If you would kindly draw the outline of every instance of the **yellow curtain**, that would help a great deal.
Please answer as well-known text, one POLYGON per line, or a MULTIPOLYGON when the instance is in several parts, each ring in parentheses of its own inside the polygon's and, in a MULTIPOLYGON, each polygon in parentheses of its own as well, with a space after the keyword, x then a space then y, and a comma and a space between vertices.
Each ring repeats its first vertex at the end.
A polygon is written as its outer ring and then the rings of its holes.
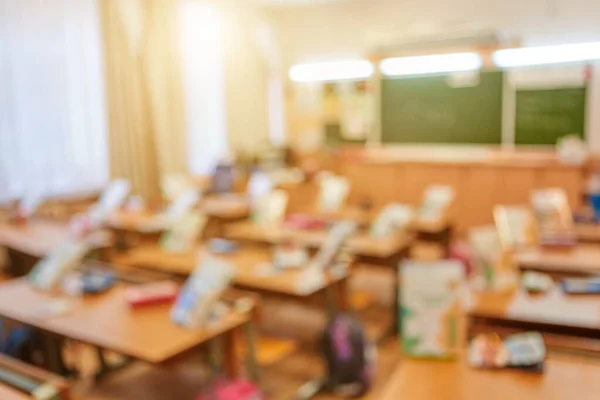
POLYGON ((123 177, 131 180, 133 191, 152 203, 160 198, 160 179, 163 174, 185 173, 187 157, 185 147, 185 120, 177 28, 177 13, 180 0, 100 0, 105 49, 109 122, 110 131, 109 140, 111 174, 113 178, 123 177))

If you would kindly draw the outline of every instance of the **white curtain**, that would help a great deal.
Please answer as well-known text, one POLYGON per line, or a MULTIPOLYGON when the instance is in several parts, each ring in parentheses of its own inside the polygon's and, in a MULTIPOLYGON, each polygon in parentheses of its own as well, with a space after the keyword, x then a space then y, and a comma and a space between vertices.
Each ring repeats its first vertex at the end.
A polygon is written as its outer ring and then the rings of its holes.
POLYGON ((98 6, 95 0, 0 0, 0 203, 33 192, 42 192, 49 196, 88 192, 101 188, 108 181, 107 124, 104 86, 103 55, 98 6))
POLYGON ((269 136, 271 143, 276 146, 281 146, 285 144, 286 140, 285 129, 286 124, 285 117, 285 107, 283 69, 281 63, 281 57, 280 48, 274 31, 270 24, 263 22, 257 26, 257 35, 256 40, 257 46, 267 66, 268 74, 267 90, 268 108, 269 136))
POLYGON ((223 50, 223 36, 222 15, 213 2, 189 0, 182 3, 180 14, 180 27, 182 70, 187 123, 189 168, 193 175, 208 175, 213 173, 215 165, 228 153, 227 126, 225 91, 225 64, 223 50))

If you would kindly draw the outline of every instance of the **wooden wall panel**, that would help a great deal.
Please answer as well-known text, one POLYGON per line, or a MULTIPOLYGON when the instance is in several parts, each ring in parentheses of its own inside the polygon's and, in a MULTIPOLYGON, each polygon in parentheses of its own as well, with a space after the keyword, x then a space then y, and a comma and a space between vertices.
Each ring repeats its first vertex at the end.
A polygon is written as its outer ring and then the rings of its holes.
POLYGON ((497 168, 485 167, 480 168, 465 168, 462 177, 460 187, 460 194, 457 198, 457 202, 456 206, 458 210, 455 220, 458 231, 465 231, 470 227, 486 225, 494 222, 491 211, 496 203, 496 194, 495 190, 498 180, 497 168))
POLYGON ((469 228, 493 223, 493 207, 498 204, 515 205, 529 204, 532 190, 536 188, 553 187, 563 187, 567 193, 571 205, 575 210, 579 207, 584 186, 585 166, 578 167, 561 165, 549 159, 531 161, 520 159, 509 165, 507 159, 472 162, 429 162, 401 161, 383 158, 383 153, 381 157, 377 156, 376 161, 355 159, 350 162, 338 161, 341 173, 350 178, 353 187, 351 202, 355 203, 366 198, 370 199, 375 207, 380 208, 394 201, 418 205, 422 202, 423 194, 427 187, 434 184, 446 184, 455 187, 457 195, 456 201, 450 213, 458 232, 463 233, 469 228))
POLYGON ((349 178, 352 186, 349 201, 352 205, 365 200, 371 201, 374 207, 382 207, 392 202, 400 201, 398 197, 401 192, 399 185, 401 184, 403 176, 403 169, 390 164, 361 164, 353 163, 340 166, 341 174, 349 178))
POLYGON ((404 178, 402 182, 402 189, 404 192, 404 201, 414 204, 421 204, 424 192, 430 185, 437 184, 444 184, 456 187, 459 181, 459 174, 456 168, 434 165, 412 164, 405 164, 404 178))
POLYGON ((576 210, 580 208, 582 204, 582 196, 585 186, 585 174, 579 173, 579 171, 569 168, 547 168, 549 169, 540 170, 536 188, 541 188, 560 187, 564 189, 567 194, 570 205, 572 209, 576 210))
POLYGON ((535 169, 524 167, 497 167, 497 177, 495 191, 496 204, 511 205, 525 205, 530 202, 531 190, 535 187, 536 175, 535 169))

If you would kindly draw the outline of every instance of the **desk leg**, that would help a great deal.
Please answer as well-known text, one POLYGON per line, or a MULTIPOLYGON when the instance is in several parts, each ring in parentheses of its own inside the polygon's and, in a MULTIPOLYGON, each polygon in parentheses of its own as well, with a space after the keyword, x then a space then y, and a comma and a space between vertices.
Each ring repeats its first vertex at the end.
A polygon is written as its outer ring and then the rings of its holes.
POLYGON ((328 319, 331 321, 334 318, 337 311, 336 297, 334 292, 334 288, 330 285, 325 290, 325 300, 328 319))
POLYGON ((395 276, 393 280, 394 284, 394 288, 393 292, 394 294, 392 311, 393 309, 392 324, 390 330, 390 336, 397 336, 401 334, 402 330, 402 321, 401 314, 402 310, 401 299, 401 265, 403 261, 408 255, 408 250, 404 251, 392 260, 392 270, 395 276))
MULTIPOLYGON (((220 336, 217 336, 209 341, 209 361, 211 372, 214 377, 218 376, 222 370, 223 364, 223 347, 220 336)), ((228 348, 231 346, 227 346, 228 348)), ((225 335, 228 336, 229 334, 225 335)), ((228 366, 230 368, 232 367, 228 366)), ((226 372, 229 373, 229 371, 226 372)))
POLYGON ((345 311, 349 310, 348 301, 348 292, 347 288, 348 284, 348 277, 347 277, 337 283, 336 287, 337 303, 338 310, 345 311))
POLYGON ((402 318, 401 320, 400 315, 402 308, 400 301, 401 292, 400 285, 401 285, 400 278, 400 267, 398 264, 394 269, 395 273, 395 277, 394 282, 395 282, 393 304, 393 314, 391 330, 392 330, 391 335, 396 335, 401 333, 402 327, 402 318))
POLYGON ((231 330, 224 335, 225 343, 224 349, 222 345, 220 350, 225 352, 221 355, 223 355, 223 360, 222 364, 224 372, 227 377, 232 378, 238 377, 241 375, 238 360, 238 356, 242 353, 238 347, 240 342, 237 340, 238 330, 231 330))
POLYGON ((102 378, 109 370, 109 367, 105 357, 102 349, 98 347, 95 348, 98 364, 99 364, 99 368, 95 375, 95 379, 98 380, 102 378))
POLYGON ((125 357, 123 361, 113 364, 108 363, 104 354, 103 350, 99 347, 95 347, 97 358, 99 364, 99 368, 95 375, 95 379, 98 380, 102 379, 106 374, 117 371, 126 366, 132 361, 129 357, 125 357))
POLYGON ((73 372, 68 369, 64 363, 62 352, 62 338, 46 332, 40 332, 40 339, 42 343, 42 347, 44 363, 46 367, 49 370, 54 373, 61 376, 67 376, 72 374, 73 372))
POLYGON ((223 222, 220 217, 211 216, 209 218, 203 234, 203 239, 218 238, 223 238, 224 231, 223 222))
POLYGON ((115 247, 118 252, 123 252, 127 250, 128 248, 127 238, 125 232, 124 232, 120 230, 116 230, 114 231, 115 239, 115 247))
POLYGON ((449 225, 442 233, 442 235, 441 240, 445 250, 445 257, 448 257, 450 254, 450 250, 452 234, 452 226, 449 225))
POLYGON ((258 363, 256 357, 256 338, 255 334, 254 325, 252 321, 248 321, 243 327, 246 341, 247 345, 247 367, 249 376, 251 380, 259 384, 260 380, 258 363))

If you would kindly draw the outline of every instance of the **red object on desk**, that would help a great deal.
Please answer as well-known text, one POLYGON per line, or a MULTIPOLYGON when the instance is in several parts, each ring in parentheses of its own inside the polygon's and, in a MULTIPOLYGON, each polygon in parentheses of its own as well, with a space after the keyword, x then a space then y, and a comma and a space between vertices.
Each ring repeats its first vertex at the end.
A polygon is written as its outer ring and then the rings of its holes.
POLYGON ((462 243, 457 243, 450 248, 449 259, 457 260, 461 262, 464 268, 465 276, 470 277, 473 269, 473 262, 474 256, 470 248, 466 244, 462 243))
POLYGON ((327 223, 324 219, 304 214, 292 214, 285 220, 284 225, 291 228, 295 229, 306 230, 317 230, 322 229, 326 227, 327 223))
POLYGON ((179 291, 179 287, 176 283, 169 281, 164 281, 160 282, 155 282, 128 288, 125 292, 125 300, 134 308, 157 304, 171 303, 174 302, 178 295, 179 291))

